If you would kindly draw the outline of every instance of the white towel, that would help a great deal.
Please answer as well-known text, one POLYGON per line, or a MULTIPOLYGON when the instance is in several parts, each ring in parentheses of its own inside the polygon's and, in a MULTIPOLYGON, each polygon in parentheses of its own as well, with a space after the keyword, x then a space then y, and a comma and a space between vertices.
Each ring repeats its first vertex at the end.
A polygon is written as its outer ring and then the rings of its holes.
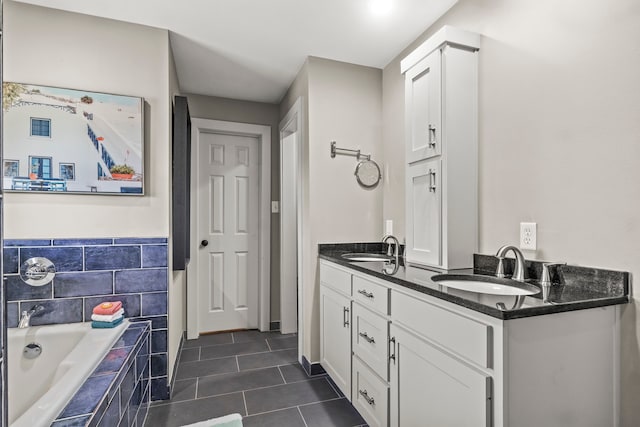
POLYGON ((124 311, 125 310, 121 308, 121 309, 111 315, 104 315, 92 314, 91 318, 93 321, 108 322, 112 322, 115 320, 119 319, 123 315, 124 311))
POLYGON ((193 424, 185 425, 182 427, 242 427, 242 416, 239 414, 231 414, 226 416, 225 416, 200 422, 193 424))

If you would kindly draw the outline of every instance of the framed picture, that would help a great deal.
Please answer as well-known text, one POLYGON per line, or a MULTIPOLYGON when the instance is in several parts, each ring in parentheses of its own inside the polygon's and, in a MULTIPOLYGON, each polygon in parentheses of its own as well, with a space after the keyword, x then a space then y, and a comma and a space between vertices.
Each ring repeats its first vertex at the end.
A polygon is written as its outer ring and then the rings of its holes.
POLYGON ((3 169, 3 177, 14 177, 18 176, 19 166, 19 161, 15 160, 4 160, 3 169))
POLYGON ((137 97, 19 83, 3 82, 4 155, 7 159, 3 165, 3 191, 139 195, 144 195, 144 99, 137 97))
POLYGON ((75 164, 73 163, 60 163, 60 170, 59 172, 60 178, 69 181, 74 181, 75 179, 75 164))

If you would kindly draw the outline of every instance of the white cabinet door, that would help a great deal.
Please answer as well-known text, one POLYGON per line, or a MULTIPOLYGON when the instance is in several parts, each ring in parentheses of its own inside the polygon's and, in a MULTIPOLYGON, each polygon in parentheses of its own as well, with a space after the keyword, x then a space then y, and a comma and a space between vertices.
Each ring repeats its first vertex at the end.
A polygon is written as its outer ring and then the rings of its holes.
POLYGON ((411 163, 441 154, 441 135, 441 51, 437 50, 406 72, 405 83, 405 99, 407 116, 406 117, 407 146, 406 159, 407 163, 411 163))
POLYGON ((406 258, 410 262, 434 266, 441 266, 442 262, 441 224, 442 210, 442 183, 441 162, 440 157, 407 166, 406 198, 407 204, 406 221, 413 226, 407 228, 406 245, 406 258))
POLYGON ((391 352, 390 427, 439 427, 443 426, 486 427, 491 425, 491 378, 485 374, 472 368, 434 347, 398 326, 391 324, 391 352))
POLYGON ((351 325, 350 308, 351 302, 349 298, 325 286, 320 285, 320 319, 321 323, 320 334, 321 365, 325 369, 332 379, 349 400, 351 395, 351 325))

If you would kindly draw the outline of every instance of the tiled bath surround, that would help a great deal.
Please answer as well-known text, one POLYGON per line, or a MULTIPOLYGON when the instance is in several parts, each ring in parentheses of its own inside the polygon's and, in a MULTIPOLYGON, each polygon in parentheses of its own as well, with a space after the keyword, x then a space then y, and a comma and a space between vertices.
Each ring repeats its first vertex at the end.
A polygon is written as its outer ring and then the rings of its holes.
POLYGON ((142 427, 149 407, 150 380, 150 322, 142 321, 131 324, 94 371, 55 420, 51 427, 96 426, 142 427))
POLYGON ((125 316, 130 319, 146 319, 151 321, 151 400, 160 400, 169 398, 167 375, 167 324, 168 257, 167 238, 102 238, 98 239, 37 239, 4 241, 3 265, 6 282, 7 319, 8 327, 17 327, 20 313, 36 304, 42 304, 46 310, 43 314, 32 318, 31 325, 81 322, 90 320, 92 309, 98 302, 121 300, 125 309, 125 316), (28 286, 19 276, 19 267, 27 259, 35 256, 46 257, 54 263, 57 273, 52 283, 39 287, 28 286))

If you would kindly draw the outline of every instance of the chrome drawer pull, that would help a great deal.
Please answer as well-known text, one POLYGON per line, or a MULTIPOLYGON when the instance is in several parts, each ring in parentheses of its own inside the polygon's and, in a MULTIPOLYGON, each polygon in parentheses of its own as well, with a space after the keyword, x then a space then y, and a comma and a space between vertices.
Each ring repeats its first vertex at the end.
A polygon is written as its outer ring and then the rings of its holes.
POLYGON ((350 311, 348 307, 343 307, 343 325, 344 327, 348 327, 350 323, 349 320, 349 311, 350 311))
POLYGON ((395 337, 393 337, 389 339, 389 346, 393 345, 393 351, 390 350, 390 354, 389 358, 391 361, 392 359, 395 365, 396 363, 396 341, 395 337))
POLYGON ((360 332, 359 335, 361 337, 364 339, 369 343, 375 343, 375 339, 373 337, 369 337, 367 333, 365 332, 360 332))
POLYGON ((429 133, 428 140, 428 147, 431 148, 435 148, 436 144, 436 127, 430 124, 429 123, 428 130, 428 135, 429 133))
POLYGON ((375 401, 373 397, 368 396, 368 392, 365 388, 365 390, 359 390, 359 394, 364 398, 369 405, 375 405, 375 401))
POLYGON ((374 298, 374 294, 361 289, 361 290, 356 291, 360 294, 361 294, 366 297, 372 299, 374 298))

